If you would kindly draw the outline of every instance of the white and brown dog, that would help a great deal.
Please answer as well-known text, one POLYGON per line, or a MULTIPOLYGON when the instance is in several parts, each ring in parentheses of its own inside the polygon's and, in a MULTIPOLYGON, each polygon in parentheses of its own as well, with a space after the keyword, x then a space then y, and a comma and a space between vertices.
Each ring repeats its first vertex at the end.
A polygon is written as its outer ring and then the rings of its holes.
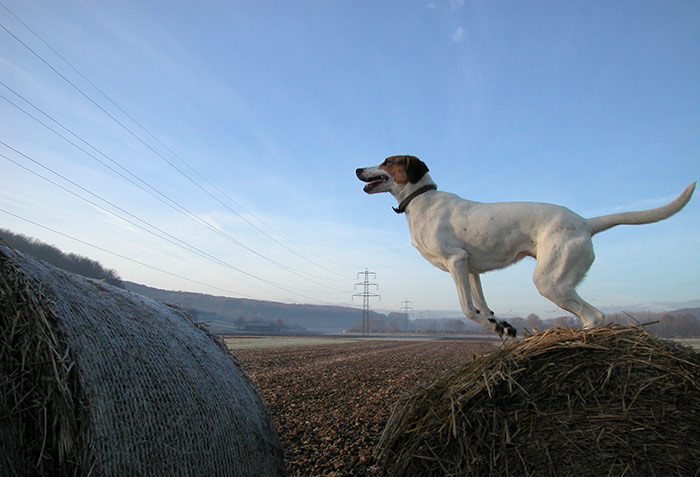
POLYGON ((678 198, 659 208, 643 211, 619 213, 586 219, 561 206, 543 203, 521 202, 483 203, 465 200, 453 194, 439 191, 428 173, 429 169, 421 160, 412 156, 391 156, 378 166, 356 169, 357 178, 367 183, 363 190, 368 193, 390 192, 399 203, 396 213, 406 213, 413 244, 428 261, 442 270, 450 273, 456 285, 462 310, 466 316, 501 335, 516 336, 516 330, 505 321, 495 319, 484 298, 479 274, 489 271, 504 268, 528 256, 535 258, 534 283, 541 294, 560 307, 576 315, 587 329, 602 323, 604 314, 581 298, 575 290, 594 260, 591 236, 620 224, 646 224, 666 219, 683 208, 694 191, 695 183, 688 186, 678 198))

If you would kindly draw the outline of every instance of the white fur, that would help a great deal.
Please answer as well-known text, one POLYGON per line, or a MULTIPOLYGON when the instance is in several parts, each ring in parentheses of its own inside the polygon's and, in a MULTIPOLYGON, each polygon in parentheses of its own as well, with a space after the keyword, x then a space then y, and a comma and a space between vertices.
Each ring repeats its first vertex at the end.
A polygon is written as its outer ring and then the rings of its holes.
MULTIPOLYGON (((502 321, 496 321, 484 298, 479 277, 481 273, 506 267, 529 255, 537 260, 533 280, 539 292, 558 306, 576 315, 587 329, 593 327, 604 321, 604 314, 581 298, 574 290, 595 259, 591 239, 593 234, 616 225, 649 223, 664 219, 679 211, 689 201, 695 186, 694 182, 674 201, 662 207, 646 211, 624 213, 586 219, 564 207, 552 204, 524 202, 481 203, 463 199, 456 195, 440 191, 429 191, 415 197, 405 209, 413 244, 425 259, 437 267, 450 273, 456 285, 462 310, 467 317, 500 334, 504 331, 514 336, 514 328, 502 321)), ((427 172, 417 183, 397 183, 392 176, 379 166, 356 170, 361 181, 379 177, 387 179, 368 193, 389 192, 400 202, 414 191, 426 185, 434 183, 427 172)))

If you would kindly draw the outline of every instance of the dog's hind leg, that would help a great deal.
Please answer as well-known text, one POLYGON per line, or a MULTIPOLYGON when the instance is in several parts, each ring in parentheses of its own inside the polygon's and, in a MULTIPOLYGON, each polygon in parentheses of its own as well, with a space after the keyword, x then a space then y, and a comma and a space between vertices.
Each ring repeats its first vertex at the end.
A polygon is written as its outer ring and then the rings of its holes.
POLYGON ((576 285, 581 281, 594 260, 594 255, 590 238, 584 237, 575 237, 564 241, 557 241, 556 245, 551 250, 541 247, 547 251, 538 253, 533 280, 540 294, 562 308, 576 315, 580 320, 584 328, 592 328, 603 322, 605 315, 600 311, 582 299, 575 290, 576 285))

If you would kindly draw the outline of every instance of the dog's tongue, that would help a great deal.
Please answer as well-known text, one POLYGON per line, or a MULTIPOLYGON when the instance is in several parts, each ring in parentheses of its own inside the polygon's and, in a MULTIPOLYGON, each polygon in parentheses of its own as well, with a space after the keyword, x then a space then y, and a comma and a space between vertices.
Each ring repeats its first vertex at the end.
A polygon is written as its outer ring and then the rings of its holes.
POLYGON ((364 187, 364 191, 367 192, 371 191, 371 190, 379 184, 385 181, 381 180, 383 179, 378 179, 367 183, 364 187))
POLYGON ((377 181, 367 182, 369 183, 365 184, 364 191, 367 192, 371 191, 373 189, 381 182, 383 181, 379 180, 375 180, 377 181))

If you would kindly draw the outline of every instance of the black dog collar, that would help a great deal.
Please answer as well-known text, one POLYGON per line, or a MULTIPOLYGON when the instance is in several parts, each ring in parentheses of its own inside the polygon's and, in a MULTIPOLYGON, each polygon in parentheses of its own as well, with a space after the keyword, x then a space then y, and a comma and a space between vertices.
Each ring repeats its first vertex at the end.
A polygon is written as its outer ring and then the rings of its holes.
POLYGON ((408 205, 415 197, 431 190, 437 190, 437 186, 434 184, 430 184, 425 186, 424 186, 419 189, 415 191, 407 197, 400 203, 398 208, 392 207, 393 210, 398 214, 404 213, 408 205))

